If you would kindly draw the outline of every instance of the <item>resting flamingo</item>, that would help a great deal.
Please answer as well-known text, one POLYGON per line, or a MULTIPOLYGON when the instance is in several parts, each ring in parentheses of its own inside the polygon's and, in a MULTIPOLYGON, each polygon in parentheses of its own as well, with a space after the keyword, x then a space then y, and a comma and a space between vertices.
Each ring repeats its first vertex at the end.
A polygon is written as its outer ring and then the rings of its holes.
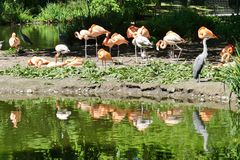
POLYGON ((90 39, 97 39, 91 35, 90 31, 86 30, 80 30, 78 33, 77 30, 74 34, 76 38, 80 39, 80 40, 84 39, 85 41, 85 58, 87 58, 87 41, 90 39))
MULTIPOLYGON (((127 33, 127 37, 130 38, 135 38, 136 35, 142 35, 142 36, 147 38, 148 39, 151 37, 149 32, 147 28, 144 26, 143 26, 139 28, 133 25, 132 24, 129 28, 128 26, 127 33)), ((136 45, 135 40, 133 40, 133 43, 135 47, 135 55, 137 61, 137 43, 136 45)))
POLYGON ((119 52, 120 54, 119 47, 120 45, 124 44, 128 44, 128 42, 121 34, 115 33, 111 36, 111 39, 110 37, 110 33, 108 33, 107 32, 106 37, 103 42, 103 45, 108 46, 110 49, 110 54, 111 52, 111 48, 115 45, 119 46, 118 47, 118 58, 119 56, 119 52))
POLYGON ((17 51, 18 53, 19 49, 21 43, 20 40, 17 36, 15 32, 13 32, 11 38, 9 40, 9 44, 11 48, 15 48, 17 51))
POLYGON ((91 36, 95 38, 96 42, 96 55, 97 53, 97 49, 98 45, 97 41, 97 37, 104 34, 109 33, 109 31, 98 25, 94 24, 87 30, 89 31, 91 36))
POLYGON ((177 62, 180 56, 182 51, 182 48, 177 45, 178 44, 187 42, 176 33, 172 31, 168 31, 164 37, 163 40, 159 40, 156 44, 156 48, 159 52, 159 48, 164 49, 168 46, 166 45, 170 45, 171 47, 171 52, 170 56, 171 58, 174 57, 174 46, 176 46, 180 51, 178 55, 177 60, 177 62))

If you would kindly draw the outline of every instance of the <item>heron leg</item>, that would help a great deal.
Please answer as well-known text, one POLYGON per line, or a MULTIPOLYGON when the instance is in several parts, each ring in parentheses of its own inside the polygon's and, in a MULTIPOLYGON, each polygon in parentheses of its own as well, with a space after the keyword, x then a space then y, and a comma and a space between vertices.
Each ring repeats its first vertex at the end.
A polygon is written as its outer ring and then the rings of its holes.
POLYGON ((182 48, 181 48, 176 44, 175 46, 180 50, 179 54, 177 58, 177 62, 178 61, 182 52, 182 48))

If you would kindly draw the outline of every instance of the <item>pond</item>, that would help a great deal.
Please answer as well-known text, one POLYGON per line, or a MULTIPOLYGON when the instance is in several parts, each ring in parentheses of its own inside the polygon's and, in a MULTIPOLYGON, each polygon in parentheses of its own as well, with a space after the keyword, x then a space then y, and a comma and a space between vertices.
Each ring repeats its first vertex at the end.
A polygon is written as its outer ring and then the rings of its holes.
POLYGON ((145 159, 149 160, 154 159, 200 159, 239 158, 239 144, 240 140, 239 123, 239 113, 225 109, 212 109, 205 106, 196 106, 193 104, 187 104, 164 102, 159 103, 153 102, 147 102, 136 100, 112 100, 96 98, 60 98, 52 97, 50 98, 41 98, 25 100, 16 100, 0 101, 0 108, 1 127, 0 134, 0 159, 70 159, 145 159))
POLYGON ((23 42, 22 40, 21 45, 21 46, 28 49, 41 49, 54 48, 57 43, 58 45, 59 39, 59 34, 62 30, 62 28, 59 24, 58 26, 52 25, 34 25, 30 24, 32 25, 26 25, 22 26, 18 25, 6 26, 0 26, 0 41, 4 39, 3 48, 1 49, 6 50, 10 48, 8 47, 10 47, 8 42, 10 37, 13 32, 15 32, 20 39, 20 31, 21 29, 22 33, 29 37, 33 43, 34 44, 30 46, 29 44, 23 42))

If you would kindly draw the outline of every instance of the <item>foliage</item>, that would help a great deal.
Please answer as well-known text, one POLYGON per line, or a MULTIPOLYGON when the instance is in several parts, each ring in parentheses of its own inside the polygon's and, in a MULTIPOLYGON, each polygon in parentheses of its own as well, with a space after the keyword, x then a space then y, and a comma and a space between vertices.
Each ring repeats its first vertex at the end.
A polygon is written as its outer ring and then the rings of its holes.
POLYGON ((37 20, 41 21, 50 22, 69 22, 79 18, 79 17, 83 17, 86 16, 86 8, 82 8, 77 2, 73 2, 71 3, 66 4, 62 3, 49 3, 46 7, 41 9, 41 13, 37 16, 37 20))
MULTIPOLYGON (((115 79, 122 82, 145 83, 156 82, 166 84, 175 83, 181 81, 190 79, 192 76, 192 65, 187 63, 175 64, 170 64, 159 61, 152 62, 142 66, 120 67, 110 67, 106 69, 102 67, 101 68, 97 67, 93 61, 86 61, 82 67, 68 67, 58 68, 60 67, 52 68, 44 68, 24 67, 17 65, 11 68, 9 68, 0 72, 1 74, 31 78, 46 78, 51 79, 58 78, 75 77, 79 77, 83 79, 89 80, 93 83, 100 82, 109 79, 115 79)), ((219 70, 212 70, 210 64, 203 69, 202 77, 210 77, 217 80, 222 80, 222 74, 219 74, 219 70)))
POLYGON ((30 10, 28 10, 24 9, 22 3, 12 2, 11 3, 6 1, 2 4, 1 8, 2 10, 1 9, 0 19, 1 21, 6 23, 21 22, 27 22, 32 20, 32 15, 30 15, 30 10))
POLYGON ((90 6, 91 13, 92 15, 90 16, 106 16, 107 14, 118 13, 121 11, 119 6, 116 0, 92 0, 90 6))

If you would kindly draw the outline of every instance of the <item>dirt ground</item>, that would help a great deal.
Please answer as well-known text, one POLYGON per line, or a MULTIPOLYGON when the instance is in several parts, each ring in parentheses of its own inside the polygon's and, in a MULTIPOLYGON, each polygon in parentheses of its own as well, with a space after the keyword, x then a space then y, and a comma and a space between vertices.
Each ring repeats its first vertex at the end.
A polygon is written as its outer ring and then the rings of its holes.
MULTIPOLYGON (((112 97, 129 98, 140 98, 144 97, 150 99, 154 99, 160 101, 168 98, 180 101, 193 102, 205 102, 212 101, 222 103, 228 103, 230 92, 226 85, 219 82, 206 81, 198 83, 194 80, 169 85, 155 84, 143 84, 121 83, 111 80, 104 82, 101 84, 92 84, 87 81, 80 80, 76 78, 70 78, 49 80, 43 79, 29 79, 17 77, 5 76, 0 76, 0 99, 8 99, 12 97, 27 97, 47 95, 84 96, 112 97)), ((5 51, 0 51, 0 70, 19 64, 23 66, 27 66, 27 60, 34 56, 40 56, 54 62, 54 50, 47 50, 45 51, 33 52, 29 51, 21 53, 17 56, 6 56, 5 51)), ((119 48, 123 50, 120 57, 115 57, 114 53, 116 53, 118 49, 114 48, 112 50, 114 62, 122 62, 113 64, 109 62, 108 65, 113 65, 117 66, 126 65, 124 66, 133 65, 144 65, 146 60, 141 60, 140 57, 137 63, 133 51, 134 50, 133 46, 124 46, 119 48)), ((180 61, 187 61, 191 64, 195 57, 202 52, 202 44, 198 43, 194 43, 182 46, 183 50, 180 61)), ((219 44, 217 48, 215 43, 209 45, 209 56, 208 61, 217 64, 220 59, 219 54, 220 50, 227 44, 219 44)), ((170 61, 168 56, 167 49, 158 52, 154 49, 148 49, 147 53, 151 56, 149 60, 161 59, 170 63, 176 63, 176 61, 170 61)), ((67 56, 70 57, 77 56, 84 57, 84 51, 82 47, 80 51, 73 51, 67 56)), ((91 60, 96 60, 94 49, 96 48, 91 47, 88 52, 93 54, 89 56, 91 60)), ((99 67, 103 67, 100 61, 96 63, 99 67)), ((230 98, 234 101, 236 100, 236 96, 234 95, 230 98)))

